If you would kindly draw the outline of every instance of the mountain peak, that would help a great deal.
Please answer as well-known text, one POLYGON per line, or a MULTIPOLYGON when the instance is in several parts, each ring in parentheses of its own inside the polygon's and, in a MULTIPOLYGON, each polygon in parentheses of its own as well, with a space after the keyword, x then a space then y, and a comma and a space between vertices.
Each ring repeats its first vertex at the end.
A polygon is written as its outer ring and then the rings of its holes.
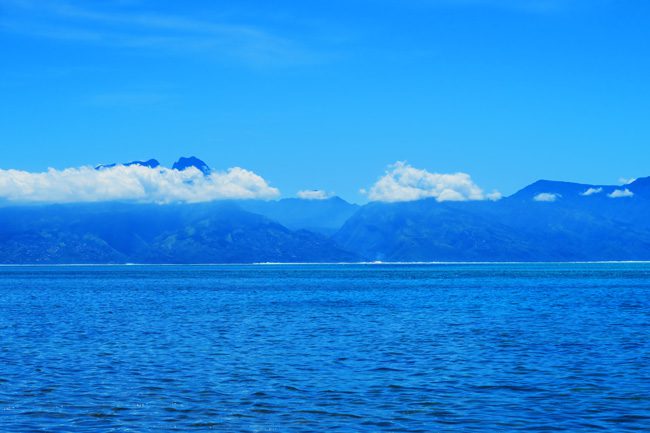
POLYGON ((123 165, 128 166, 137 165, 152 168, 156 168, 160 166, 160 162, 153 158, 146 161, 133 161, 125 164, 123 165))
POLYGON ((141 166, 151 168, 156 168, 160 166, 160 163, 155 159, 150 159, 146 161, 133 161, 125 163, 118 164, 114 163, 111 164, 99 165, 95 167, 98 170, 115 167, 115 166, 120 165, 128 167, 129 166, 141 166))
POLYGON ((521 189, 509 197, 511 199, 523 199, 527 200, 539 194, 545 193, 552 194, 558 194, 562 195, 569 194, 576 194, 587 189, 589 185, 560 181, 556 181, 544 179, 540 179, 521 189))
POLYGON ((182 157, 177 161, 173 164, 172 169, 182 171, 190 167, 194 167, 201 171, 205 175, 210 175, 211 171, 210 167, 203 161, 193 156, 188 157, 182 157))
POLYGON ((627 185, 623 185, 625 186, 640 187, 646 187, 650 186, 650 177, 644 177, 636 179, 635 180, 627 185))

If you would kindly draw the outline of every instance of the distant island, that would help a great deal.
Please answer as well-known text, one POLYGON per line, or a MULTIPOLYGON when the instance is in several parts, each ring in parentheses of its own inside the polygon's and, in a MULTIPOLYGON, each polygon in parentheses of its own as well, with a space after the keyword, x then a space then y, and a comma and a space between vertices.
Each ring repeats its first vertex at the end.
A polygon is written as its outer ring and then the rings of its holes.
MULTIPOLYGON (((432 198, 403 202, 371 202, 361 206, 333 197, 318 200, 294 198, 275 200, 222 200, 199 203, 175 203, 161 204, 118 201, 54 204, 20 204, 7 201, 0 203, 0 264, 224 263, 393 261, 398 262, 438 261, 569 261, 650 260, 650 176, 621 186, 596 185, 540 180, 501 200, 449 201, 440 202, 432 198)), ((200 158, 180 158, 172 169, 181 171, 192 167, 207 176, 212 171, 200 158)), ((161 165, 154 159, 121 164, 155 168, 161 165)), ((116 165, 110 164, 95 167, 101 171, 116 165)))

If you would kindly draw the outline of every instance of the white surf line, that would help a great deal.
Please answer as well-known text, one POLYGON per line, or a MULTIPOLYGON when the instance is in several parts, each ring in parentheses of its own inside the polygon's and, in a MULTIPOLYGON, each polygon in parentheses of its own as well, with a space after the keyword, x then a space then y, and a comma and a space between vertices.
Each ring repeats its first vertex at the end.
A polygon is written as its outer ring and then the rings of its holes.
POLYGON ((224 263, 108 263, 104 264, 100 263, 67 263, 45 264, 41 263, 31 264, 0 264, 0 268, 5 267, 223 267, 246 266, 415 266, 438 265, 558 265, 581 264, 650 264, 650 261, 636 260, 629 261, 535 261, 517 261, 505 262, 503 261, 491 262, 484 261, 480 262, 461 262, 457 261, 451 262, 438 261, 424 262, 386 262, 382 261, 364 262, 270 262, 224 263))

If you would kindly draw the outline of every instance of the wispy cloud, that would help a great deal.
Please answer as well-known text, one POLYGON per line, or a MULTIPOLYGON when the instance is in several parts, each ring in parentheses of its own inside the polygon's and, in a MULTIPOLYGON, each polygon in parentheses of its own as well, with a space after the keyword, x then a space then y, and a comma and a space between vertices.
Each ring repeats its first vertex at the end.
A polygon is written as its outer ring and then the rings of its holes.
POLYGON ((430 5, 455 6, 466 6, 492 8, 542 14, 558 12, 577 7, 585 7, 594 6, 594 3, 602 3, 608 0, 508 0, 420 0, 430 5))
POLYGON ((637 180, 635 179, 637 178, 628 178, 622 177, 620 178, 619 179, 619 183, 621 183, 623 185, 627 185, 632 183, 637 180))
POLYGON ((448 174, 432 173, 422 169, 415 168, 405 162, 397 162, 389 167, 385 174, 367 191, 362 189, 362 193, 367 194, 371 201, 397 202, 404 201, 412 201, 427 198, 435 198, 438 202, 451 201, 483 200, 488 199, 496 200, 502 197, 499 193, 485 194, 481 188, 476 185, 467 173, 456 173, 448 174))
POLYGON ((197 169, 192 167, 181 171, 167 168, 152 168, 136 165, 128 166, 118 165, 100 170, 89 167, 70 168, 62 170, 50 169, 45 172, 36 173, 17 170, 0 170, 0 199, 16 202, 39 202, 50 203, 120 201, 150 202, 155 203, 188 202, 203 202, 224 199, 270 199, 278 196, 280 191, 270 186, 265 179, 253 172, 239 167, 234 167, 222 172, 214 172, 207 176, 197 169))
POLYGON ((161 50, 179 53, 198 53, 219 58, 233 58, 257 65, 277 65, 311 62, 317 57, 296 40, 276 33, 257 25, 233 23, 217 19, 199 19, 176 15, 155 13, 138 7, 114 6, 91 10, 86 3, 53 1, 9 0, 0 0, 4 13, 0 15, 0 30, 36 37, 137 49, 161 50))
POLYGON ((113 92, 101 93, 93 95, 88 98, 88 104, 93 106, 104 107, 136 107, 143 106, 158 105, 165 102, 169 99, 169 95, 156 92, 124 91, 122 92, 113 92))

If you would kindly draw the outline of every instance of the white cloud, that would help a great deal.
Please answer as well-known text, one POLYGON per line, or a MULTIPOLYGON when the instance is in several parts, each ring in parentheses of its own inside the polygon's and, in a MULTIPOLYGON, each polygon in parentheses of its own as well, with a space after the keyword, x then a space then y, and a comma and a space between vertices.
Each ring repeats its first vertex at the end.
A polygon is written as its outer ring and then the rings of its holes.
POLYGON ((0 198, 16 202, 47 202, 52 203, 109 201, 113 200, 160 203, 183 202, 202 202, 223 199, 269 199, 279 195, 279 191, 271 186, 261 177, 253 172, 237 167, 205 176, 197 169, 193 167, 180 171, 167 168, 151 168, 137 165, 129 166, 118 165, 114 167, 97 170, 91 167, 68 168, 63 170, 50 169, 45 172, 35 173, 17 170, 0 170, 0 198))
POLYGON ((592 195, 601 193, 603 191, 603 187, 599 187, 595 188, 591 187, 582 193, 580 194, 583 196, 590 196, 592 195))
POLYGON ((494 191, 485 195, 488 200, 495 201, 499 200, 504 196, 499 191, 494 191))
MULTIPOLYGON (((495 200, 502 196, 497 192, 486 195, 472 180, 468 174, 462 173, 447 174, 431 173, 425 170, 415 168, 404 162, 397 162, 389 167, 385 174, 366 192, 371 201, 397 202, 404 201, 412 201, 427 198, 435 198, 438 202, 447 201, 484 200, 488 199, 495 200)), ((365 190, 360 190, 365 194, 365 190)))
POLYGON ((331 193, 329 193, 323 190, 302 190, 297 193, 297 197, 301 199, 310 200, 324 200, 332 197, 334 195, 331 193))
POLYGON ((622 198, 635 196, 633 192, 626 188, 621 190, 621 189, 614 190, 612 193, 608 194, 608 197, 613 198, 622 198))
POLYGON ((637 178, 626 178, 622 177, 620 178, 619 179, 619 183, 621 183, 623 185, 627 185, 632 183, 637 180, 635 179, 637 178))
POLYGON ((553 202, 557 201, 557 199, 561 197, 561 195, 556 193, 540 193, 533 197, 534 201, 543 202, 553 202))

